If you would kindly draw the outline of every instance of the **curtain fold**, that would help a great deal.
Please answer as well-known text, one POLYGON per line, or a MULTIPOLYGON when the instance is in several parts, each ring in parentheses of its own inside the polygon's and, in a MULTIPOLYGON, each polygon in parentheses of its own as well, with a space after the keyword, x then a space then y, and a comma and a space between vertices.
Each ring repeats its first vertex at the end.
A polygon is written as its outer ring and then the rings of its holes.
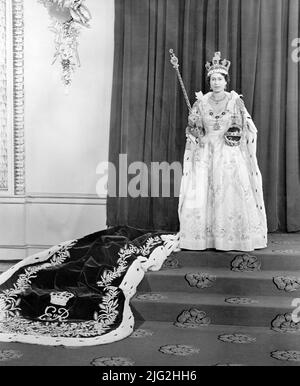
MULTIPOLYGON (((159 179, 151 168, 154 162, 160 163, 165 162, 178 168, 182 163, 185 141, 185 130, 188 111, 175 72, 170 63, 169 49, 173 48, 179 59, 181 73, 191 104, 195 99, 194 92, 201 90, 206 93, 209 89, 205 83, 205 62, 211 59, 215 51, 221 51, 222 55, 231 61, 231 88, 243 95, 248 110, 252 115, 258 130, 258 145, 257 156, 262 175, 269 231, 300 231, 300 213, 299 126, 299 62, 292 59, 293 48, 292 43, 299 35, 299 0, 115 0, 115 51, 109 151, 109 161, 117 168, 117 197, 107 196, 107 225, 126 225, 148 229, 178 230, 177 206, 180 180, 178 176, 179 172, 166 174, 160 180, 160 196, 153 197, 159 179), (162 190, 170 187, 170 196, 162 197, 162 190), (119 165, 120 153, 127 156, 127 164, 122 160, 119 165), (128 186, 131 192, 125 194, 128 186)), ((107 188, 114 185, 114 173, 110 173, 107 188)))

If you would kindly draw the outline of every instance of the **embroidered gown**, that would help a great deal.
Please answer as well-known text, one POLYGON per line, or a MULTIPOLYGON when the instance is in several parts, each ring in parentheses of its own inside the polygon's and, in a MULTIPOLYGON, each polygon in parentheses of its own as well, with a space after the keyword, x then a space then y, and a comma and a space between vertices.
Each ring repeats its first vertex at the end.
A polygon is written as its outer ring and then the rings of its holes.
POLYGON ((180 223, 180 245, 181 249, 200 250, 211 248, 222 250, 234 250, 249 251, 267 246, 267 225, 262 186, 262 180, 256 157, 257 130, 242 100, 236 92, 227 93, 228 102, 223 112, 216 117, 209 102, 210 93, 205 94, 197 93, 197 100, 193 106, 192 111, 198 118, 196 125, 203 134, 196 137, 191 128, 187 128, 187 135, 183 172, 180 191, 178 211, 180 223), (224 135, 228 129, 235 121, 242 129, 242 138, 239 146, 230 146, 225 143, 224 135))

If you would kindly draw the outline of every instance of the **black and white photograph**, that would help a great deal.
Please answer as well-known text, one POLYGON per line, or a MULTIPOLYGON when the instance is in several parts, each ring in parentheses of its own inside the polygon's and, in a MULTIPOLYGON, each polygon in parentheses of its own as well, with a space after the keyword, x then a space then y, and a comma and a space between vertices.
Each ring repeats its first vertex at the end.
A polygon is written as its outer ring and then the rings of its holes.
POLYGON ((200 367, 238 366, 283 367, 300 365, 300 0, 0 0, 0 367, 25 366, 88 367, 100 382, 154 383, 164 381, 201 381, 200 367))

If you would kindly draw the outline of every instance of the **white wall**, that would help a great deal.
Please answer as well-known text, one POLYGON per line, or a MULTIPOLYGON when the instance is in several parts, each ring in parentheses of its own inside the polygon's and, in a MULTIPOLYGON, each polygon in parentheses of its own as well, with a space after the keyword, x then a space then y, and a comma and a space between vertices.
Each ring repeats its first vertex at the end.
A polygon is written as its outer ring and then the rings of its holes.
POLYGON ((81 66, 76 72, 68 95, 67 96, 60 78, 61 74, 59 63, 52 65, 54 50, 54 34, 48 28, 50 20, 47 10, 36 0, 24 0, 25 41, 25 133, 26 155, 26 205, 21 200, 11 199, 1 203, 1 218, 4 214, 13 230, 4 232, 5 225, 0 223, 0 259, 20 254, 20 247, 24 252, 24 256, 61 241, 80 237, 86 234, 106 227, 106 197, 99 198, 96 194, 97 173, 96 168, 99 162, 108 160, 108 145, 114 45, 114 0, 86 0, 86 4, 92 13, 91 29, 82 28, 79 40, 79 51, 81 66))

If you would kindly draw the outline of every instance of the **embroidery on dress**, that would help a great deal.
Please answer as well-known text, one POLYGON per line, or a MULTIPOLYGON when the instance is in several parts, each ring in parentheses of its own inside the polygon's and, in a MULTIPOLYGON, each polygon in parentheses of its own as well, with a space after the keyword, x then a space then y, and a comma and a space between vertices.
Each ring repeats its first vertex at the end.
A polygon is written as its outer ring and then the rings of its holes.
POLYGON ((45 313, 38 318, 39 320, 44 321, 57 321, 61 322, 67 319, 69 315, 69 313, 67 309, 63 308, 57 308, 53 306, 48 306, 45 311, 45 313))
POLYGON ((118 304, 118 299, 116 299, 118 295, 119 291, 117 287, 110 287, 109 286, 107 295, 103 297, 102 304, 99 305, 99 306, 101 310, 98 314, 96 311, 94 315, 94 319, 96 319, 98 323, 100 323, 103 329, 107 329, 110 325, 114 323, 116 318, 119 313, 117 310, 118 304))
POLYGON ((144 256, 148 256, 150 253, 152 248, 157 245, 161 245, 162 243, 162 239, 158 236, 154 236, 156 237, 151 237, 147 240, 146 245, 140 248, 140 253, 144 256))
POLYGON ((62 292, 54 292, 50 293, 50 303, 53 305, 47 307, 44 314, 39 317, 38 319, 44 321, 56 321, 56 320, 60 321, 60 322, 65 320, 69 317, 69 313, 67 309, 65 308, 69 300, 75 296, 71 293, 66 291, 62 292), (54 305, 63 306, 60 308, 56 308, 54 305))
MULTIPOLYGON (((77 323, 65 322, 69 314, 68 310, 51 306, 47 307, 44 314, 39 317, 40 321, 31 321, 20 316, 18 307, 20 300, 16 297, 31 286, 31 282, 38 272, 44 269, 62 264, 70 255, 68 250, 76 244, 77 240, 75 240, 55 251, 49 262, 43 263, 37 266, 26 268, 24 273, 20 275, 16 283, 14 284, 13 289, 3 291, 0 295, 0 307, 1 333, 19 334, 39 336, 44 335, 54 337, 95 337, 100 335, 107 331, 109 327, 115 320, 118 314, 117 308, 118 304, 116 297, 118 296, 119 292, 118 288, 114 287, 107 287, 107 293, 103 298, 103 304, 100 305, 101 311, 93 317, 97 320, 77 323)), ((119 253, 121 257, 119 260, 121 265, 124 258, 128 252, 121 249, 119 253)), ((54 303, 64 304, 62 299, 59 300, 60 296, 58 292, 54 297, 54 303)))
POLYGON ((79 322, 80 323, 70 322, 63 322, 55 321, 50 323, 46 323, 42 321, 33 321, 20 317, 15 317, 7 321, 0 323, 1 329, 1 333, 10 334, 15 334, 19 335, 21 334, 29 336, 42 336, 62 338, 96 337, 103 334, 106 330, 101 324, 95 321, 79 322))
POLYGON ((0 320, 7 318, 11 318, 19 315, 20 308, 18 306, 20 302, 18 295, 24 293, 27 289, 31 287, 32 279, 36 278, 38 272, 44 269, 62 264, 66 259, 70 257, 68 250, 74 246, 77 242, 77 240, 73 240, 68 244, 63 246, 58 250, 54 252, 50 259, 50 261, 36 266, 32 266, 25 268, 24 273, 20 274, 17 280, 14 284, 12 289, 5 290, 0 293, 0 320))
POLYGON ((122 247, 118 253, 120 257, 117 262, 118 262, 118 267, 114 267, 113 271, 108 270, 104 271, 104 272, 101 277, 101 280, 96 283, 100 287, 107 287, 114 280, 122 275, 122 273, 126 271, 128 265, 127 260, 128 258, 132 256, 132 254, 136 254, 139 252, 139 248, 131 244, 128 245, 130 246, 125 246, 123 249, 122 247))

